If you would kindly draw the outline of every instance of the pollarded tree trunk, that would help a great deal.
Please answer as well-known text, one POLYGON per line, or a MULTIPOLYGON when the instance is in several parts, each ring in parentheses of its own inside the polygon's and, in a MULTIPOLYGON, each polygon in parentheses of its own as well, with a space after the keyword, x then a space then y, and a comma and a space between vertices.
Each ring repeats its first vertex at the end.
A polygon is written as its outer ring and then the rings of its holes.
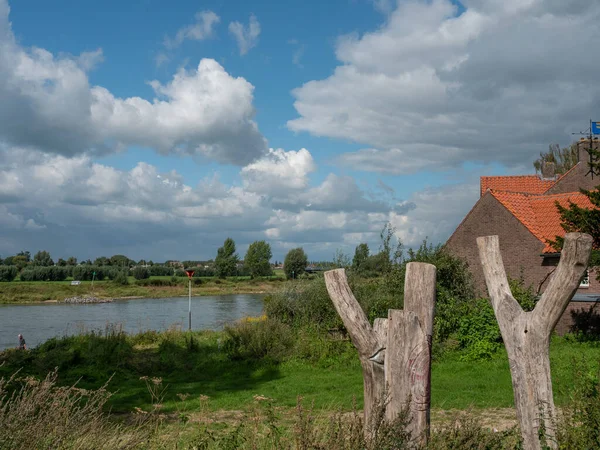
POLYGON ((367 438, 372 435, 377 421, 374 412, 381 408, 385 408, 385 419, 392 422, 404 408, 409 408, 411 419, 409 430, 414 438, 426 442, 429 430, 431 351, 431 339, 433 328, 433 318, 435 299, 436 270, 433 265, 421 263, 408 263, 405 282, 404 310, 389 310, 387 319, 376 319, 372 328, 369 323, 367 317, 348 286, 344 270, 340 269, 326 272, 325 277, 328 292, 350 335, 352 341, 358 350, 363 370, 364 386, 364 403, 365 431, 367 438))
POLYGON ((497 318, 509 359, 516 408, 525 450, 537 450, 541 448, 539 433, 543 421, 544 430, 547 443, 551 448, 556 448, 556 414, 553 398, 549 356, 549 345, 551 333, 578 287, 589 262, 592 244, 591 236, 580 233, 567 233, 559 264, 546 290, 532 312, 525 312, 511 294, 500 252, 498 237, 492 236, 476 238, 488 290, 494 311, 497 318))
POLYGON ((354 345, 358 351, 363 373, 364 389, 364 418, 366 435, 370 438, 375 422, 374 412, 385 400, 385 391, 386 387, 384 365, 386 348, 387 326, 387 319, 377 319, 372 328, 366 315, 353 294, 348 284, 344 268, 325 272, 325 279, 328 292, 347 330, 354 345))

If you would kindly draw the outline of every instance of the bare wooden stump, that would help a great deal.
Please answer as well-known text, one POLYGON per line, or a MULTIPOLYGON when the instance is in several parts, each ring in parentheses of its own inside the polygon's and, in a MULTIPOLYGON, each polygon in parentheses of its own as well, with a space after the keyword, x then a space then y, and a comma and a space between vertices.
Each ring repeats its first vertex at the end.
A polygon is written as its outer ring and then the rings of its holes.
POLYGON ((404 408, 409 408, 411 419, 409 429, 413 438, 426 440, 429 432, 431 353, 431 342, 435 297, 436 270, 433 265, 421 263, 408 263, 405 284, 404 310, 389 310, 387 319, 376 319, 372 327, 348 285, 344 269, 339 269, 325 272, 325 280, 329 294, 347 329, 353 343, 358 351, 363 370, 365 433, 370 436, 376 424, 375 412, 379 408, 385 408, 385 419, 393 421, 404 408))
POLYGON ((532 312, 525 312, 511 294, 500 252, 498 236, 491 236, 476 238, 488 290, 508 355, 510 366, 517 417, 519 421, 525 450, 537 450, 542 447, 538 435, 542 419, 548 444, 551 448, 557 448, 556 437, 556 414, 553 398, 549 356, 550 335, 579 285, 589 262, 593 239, 589 235, 580 233, 567 233, 559 264, 549 285, 532 312))

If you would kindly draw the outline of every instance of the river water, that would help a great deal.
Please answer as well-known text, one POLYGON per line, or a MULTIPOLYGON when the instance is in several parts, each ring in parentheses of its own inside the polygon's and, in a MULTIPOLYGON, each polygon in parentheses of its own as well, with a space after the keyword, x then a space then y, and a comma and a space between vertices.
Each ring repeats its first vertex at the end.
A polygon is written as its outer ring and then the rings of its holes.
MULTIPOLYGON (((52 337, 81 333, 82 331, 103 330, 110 324, 120 324, 126 332, 131 333, 147 330, 164 330, 173 325, 188 329, 188 297, 171 298, 116 300, 112 303, 90 304, 64 304, 56 303, 38 304, 0 305, 0 351, 17 345, 17 334, 22 333, 29 347, 33 347, 52 337)), ((219 330, 226 324, 247 316, 258 316, 262 314, 264 294, 237 294, 212 296, 192 297, 192 330, 202 329, 219 330)))

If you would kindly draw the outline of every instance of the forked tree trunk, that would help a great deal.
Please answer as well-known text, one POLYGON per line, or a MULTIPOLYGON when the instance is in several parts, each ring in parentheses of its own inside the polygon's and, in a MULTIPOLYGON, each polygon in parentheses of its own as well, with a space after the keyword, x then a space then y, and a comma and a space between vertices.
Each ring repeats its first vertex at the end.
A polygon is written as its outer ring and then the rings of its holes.
POLYGON ((557 448, 556 435, 556 414, 553 398, 549 356, 549 345, 551 333, 577 289, 588 265, 592 246, 592 237, 581 233, 568 233, 565 238, 559 264, 547 288, 532 312, 525 312, 511 294, 500 252, 498 236, 491 236, 476 238, 488 290, 509 359, 515 403, 525 450, 537 450, 541 448, 539 433, 543 420, 544 432, 549 448, 557 448))
POLYGON ((433 318, 435 299, 436 270, 433 265, 421 263, 408 263, 405 281, 404 310, 389 310, 387 319, 376 319, 372 328, 365 314, 349 288, 344 269, 325 272, 325 280, 329 294, 347 329, 353 343, 358 350, 363 370, 364 386, 364 402, 365 432, 368 437, 372 435, 376 421, 374 412, 381 408, 385 408, 385 418, 392 422, 404 408, 409 408, 411 419, 409 430, 413 438, 426 440, 429 431, 431 351, 431 339, 433 328, 433 318))

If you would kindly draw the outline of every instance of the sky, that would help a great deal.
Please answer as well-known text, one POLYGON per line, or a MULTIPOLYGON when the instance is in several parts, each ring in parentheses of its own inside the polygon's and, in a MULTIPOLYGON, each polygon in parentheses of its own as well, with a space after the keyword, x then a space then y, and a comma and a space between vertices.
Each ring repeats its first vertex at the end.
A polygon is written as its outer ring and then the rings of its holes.
POLYGON ((282 260, 287 250, 302 246, 311 260, 331 260, 338 249, 351 256, 357 244, 365 242, 377 252, 383 225, 390 223, 406 247, 445 242, 478 198, 480 176, 533 173, 532 161, 552 143, 567 145, 592 119, 600 121, 600 60, 594 56, 600 37, 600 3, 587 0, 303 0, 260 1, 222 0, 165 2, 157 0, 85 2, 73 0, 0 0, 0 256, 45 249, 55 257, 86 259, 117 254, 158 261, 213 258, 227 236, 234 239, 241 257, 251 242, 264 239, 271 244, 274 260, 282 260))

